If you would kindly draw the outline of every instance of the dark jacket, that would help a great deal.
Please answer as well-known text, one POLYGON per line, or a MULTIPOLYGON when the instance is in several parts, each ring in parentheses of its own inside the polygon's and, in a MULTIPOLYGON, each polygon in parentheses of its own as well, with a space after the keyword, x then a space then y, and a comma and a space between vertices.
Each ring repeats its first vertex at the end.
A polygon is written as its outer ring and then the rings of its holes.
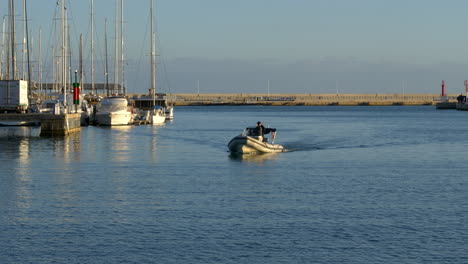
POLYGON ((256 136, 261 136, 263 137, 266 131, 265 127, 263 125, 259 125, 261 126, 257 126, 255 129, 255 132, 254 132, 256 136))

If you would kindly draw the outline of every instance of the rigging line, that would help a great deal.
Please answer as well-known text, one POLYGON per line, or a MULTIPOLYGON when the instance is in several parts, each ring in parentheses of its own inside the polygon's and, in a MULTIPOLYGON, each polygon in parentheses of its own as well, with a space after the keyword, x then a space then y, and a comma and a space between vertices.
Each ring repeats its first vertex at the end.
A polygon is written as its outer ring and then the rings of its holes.
MULTIPOLYGON (((158 60, 163 67, 163 75, 165 78, 163 79, 166 84, 167 84, 167 88, 166 91, 168 90, 169 92, 167 93, 171 93, 171 87, 168 76, 167 69, 166 65, 167 67, 166 59, 164 55, 159 55, 159 56, 161 59, 162 60, 158 60)), ((160 37, 158 36, 161 34, 156 34, 156 41, 158 45, 156 46, 159 48, 160 52, 160 54, 164 54, 163 50, 160 37)), ((156 20, 155 23, 155 30, 156 32, 160 32, 158 29, 158 24, 156 20)))
MULTIPOLYGON (((163 75, 165 78, 163 79, 164 81, 167 85, 167 89, 165 89, 169 91, 170 94, 171 90, 171 87, 168 76, 166 58, 164 55, 159 55, 160 59, 160 63, 163 67, 162 71, 163 75)), ((155 38, 158 43, 157 47, 158 45, 160 52, 160 54, 164 54, 163 49, 161 43, 161 41, 159 37, 155 38)), ((157 30, 157 25, 156 28, 157 30)))
POLYGON ((169 76, 167 70, 167 66, 166 59, 163 55, 162 60, 163 71, 165 78, 165 82, 167 83, 167 87, 168 93, 172 93, 171 85, 169 76))
MULTIPOLYGON (((50 30, 49 33, 48 43, 47 44, 46 53, 43 57, 47 58, 46 59, 44 65, 50 65, 43 68, 52 68, 53 63, 54 63, 50 57, 50 51, 51 49, 54 45, 51 44, 54 36, 52 35, 54 34, 53 30, 50 30)), ((60 1, 57 1, 57 4, 55 10, 54 15, 51 21, 50 27, 49 28, 53 29, 54 27, 54 23, 56 23, 57 13, 59 9, 58 2, 60 1)), ((51 78, 52 71, 48 70, 50 71, 46 71, 45 78, 43 79, 48 80, 45 82, 50 82, 52 81, 48 78, 51 78)))
MULTIPOLYGON (((99 65, 101 70, 102 70, 102 74, 96 74, 95 72, 95 78, 99 76, 100 78, 104 78, 102 77, 105 76, 105 63, 106 65, 105 58, 105 46, 103 42, 99 37, 100 36, 99 34, 95 36, 95 42, 94 46, 95 52, 95 56, 98 55, 98 60, 95 59, 95 64, 97 63, 98 67, 99 65)), ((104 80, 100 80, 104 83, 106 81, 104 80)), ((95 69, 97 68, 95 65, 95 69)))
MULTIPOLYGON (((95 30, 94 48, 95 52, 94 51, 95 58, 94 62, 95 64, 95 83, 99 83, 100 82, 104 83, 106 80, 101 78, 106 75, 105 74, 105 45, 101 39, 99 34, 96 34, 97 31, 95 30)), ((90 58, 90 53, 87 58, 90 58)), ((96 25, 96 23, 93 24, 96 25)))
MULTIPOLYGON (((148 37, 149 26, 150 22, 148 18, 147 20, 144 37, 142 43, 141 42, 140 54, 137 65, 136 77, 136 80, 143 80, 140 78, 142 63, 143 55, 144 55, 147 49, 145 49, 145 46, 148 41, 147 37, 148 37)), ((147 78, 142 79, 146 81, 143 82, 146 84, 147 82, 147 78)), ((150 87, 150 85, 145 85, 148 87, 150 87)), ((147 64, 146 62, 145 65, 147 64)))
POLYGON ((30 86, 31 84, 31 73, 30 54, 30 48, 28 26, 27 20, 28 22, 27 7, 27 0, 24 0, 24 2, 25 8, 24 6, 25 21, 26 25, 25 26, 26 31, 27 55, 27 64, 28 70, 27 68, 28 76, 28 82, 29 100, 29 104, 31 104, 31 96, 32 94, 30 86))
MULTIPOLYGON (((89 34, 89 30, 87 30, 86 33, 85 35, 84 33, 83 42, 84 44, 82 48, 83 48, 83 51, 90 49, 89 44, 88 38, 90 33, 89 34)), ((89 69, 88 64, 91 56, 89 52, 84 52, 85 54, 82 61, 83 67, 85 69, 89 69)), ((88 75, 87 70, 84 70, 84 77, 90 76, 91 74, 88 75)), ((88 23, 88 25, 87 29, 90 29, 89 28, 90 23, 88 23)), ((83 89, 84 87, 84 81, 83 83, 83 89)))
POLYGON ((76 36, 80 34, 70 34, 73 32, 78 32, 73 12, 74 8, 72 6, 72 1, 68 1, 67 10, 67 20, 72 22, 70 28, 70 23, 67 23, 68 27, 67 34, 68 32, 68 45, 69 51, 68 51, 70 59, 70 65, 75 65, 70 67, 74 68, 79 68, 77 67, 76 67, 77 61, 76 59, 73 59, 73 51, 78 50, 80 50, 74 44, 73 47, 71 42, 70 44, 70 39, 72 35, 73 43, 80 43, 79 39, 80 38, 76 36))
MULTIPOLYGON (((165 84, 169 85, 167 70, 166 65, 166 60, 165 56, 161 55, 158 55, 160 59, 158 60, 158 64, 161 65, 162 65, 162 71, 157 71, 161 74, 163 74, 164 78, 160 78, 159 80, 163 79, 163 83, 167 83, 165 84)), ((160 44, 160 40, 161 39, 157 38, 158 45, 160 52, 160 54, 163 54, 162 47, 161 49, 162 45, 160 44)), ((160 83, 161 90, 163 90, 161 86, 165 87, 161 84, 160 83)), ((166 90, 168 89, 163 89, 166 90)))

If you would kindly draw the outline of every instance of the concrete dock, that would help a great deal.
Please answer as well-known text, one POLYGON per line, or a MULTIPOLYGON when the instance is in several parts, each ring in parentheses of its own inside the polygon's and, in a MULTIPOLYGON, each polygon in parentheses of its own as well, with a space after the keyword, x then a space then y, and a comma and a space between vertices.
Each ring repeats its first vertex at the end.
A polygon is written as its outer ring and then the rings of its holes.
POLYGON ((71 114, 59 115, 39 113, 28 113, 26 114, 0 114, 0 122, 7 122, 11 124, 23 122, 36 123, 40 124, 41 128, 40 136, 63 136, 68 135, 72 133, 80 131, 81 127, 80 124, 81 114, 71 114))

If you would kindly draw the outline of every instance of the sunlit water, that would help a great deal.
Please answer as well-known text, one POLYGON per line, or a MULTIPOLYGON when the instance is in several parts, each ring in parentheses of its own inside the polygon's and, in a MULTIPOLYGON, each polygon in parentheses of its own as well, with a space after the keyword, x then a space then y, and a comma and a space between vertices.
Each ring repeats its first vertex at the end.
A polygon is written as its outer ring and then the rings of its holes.
POLYGON ((160 126, 143 126, 112 128, 89 127, 74 135, 62 138, 40 138, 37 128, 0 128, 0 263, 468 263, 468 112, 438 111, 432 106, 416 107, 268 107, 247 106, 243 107, 177 107, 174 121, 160 126), (278 129, 277 142, 284 145, 290 152, 265 155, 236 156, 227 151, 227 142, 245 127, 260 121, 278 129))

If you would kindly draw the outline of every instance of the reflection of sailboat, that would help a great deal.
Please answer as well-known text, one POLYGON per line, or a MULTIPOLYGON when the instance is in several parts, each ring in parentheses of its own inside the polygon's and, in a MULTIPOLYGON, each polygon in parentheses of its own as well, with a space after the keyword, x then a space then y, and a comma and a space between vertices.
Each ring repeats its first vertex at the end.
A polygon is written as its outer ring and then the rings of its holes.
POLYGON ((39 137, 40 133, 40 129, 38 125, 37 127, 31 126, 17 126, 1 127, 0 125, 0 137, 6 137, 4 138, 13 137, 39 137))

